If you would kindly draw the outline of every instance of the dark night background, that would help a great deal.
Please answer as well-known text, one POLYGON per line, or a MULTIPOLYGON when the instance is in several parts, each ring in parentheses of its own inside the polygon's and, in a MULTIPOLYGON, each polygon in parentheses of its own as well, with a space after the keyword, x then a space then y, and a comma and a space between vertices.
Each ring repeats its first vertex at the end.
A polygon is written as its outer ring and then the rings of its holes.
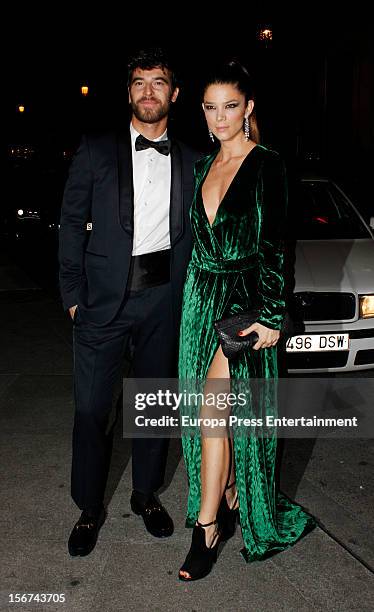
MULTIPOLYGON (((338 180, 368 218, 374 213, 371 179, 374 156, 374 50, 371 19, 353 8, 346 15, 340 12, 333 18, 326 16, 322 8, 306 4, 301 15, 294 11, 289 16, 273 10, 245 12, 234 5, 208 6, 213 15, 203 23, 194 18, 192 8, 178 6, 178 12, 169 12, 169 25, 160 16, 167 6, 142 7, 142 13, 124 14, 87 8, 87 18, 78 20, 69 5, 38 14, 20 6, 5 23, 2 109, 1 156, 6 178, 0 212, 1 226, 6 226, 6 240, 13 231, 9 218, 17 208, 39 203, 47 220, 58 220, 62 192, 69 161, 82 133, 87 130, 120 127, 127 124, 129 115, 125 84, 127 58, 131 50, 144 46, 159 45, 168 49, 180 71, 181 91, 170 121, 170 131, 203 152, 210 146, 200 106, 201 98, 199 83, 208 66, 219 57, 237 56, 254 76, 257 92, 257 111, 263 143, 281 152, 287 160, 290 176, 297 167, 316 169, 338 180), (29 143, 35 150, 32 160, 22 162, 9 158, 9 146, 29 143), (263 43, 256 35, 260 27, 269 25, 273 31, 272 43, 263 43), (86 99, 79 93, 82 84, 89 84, 89 94, 86 99), (23 114, 16 112, 19 104, 26 106, 23 114)), ((22 246, 18 243, 12 254, 19 255, 22 246)))

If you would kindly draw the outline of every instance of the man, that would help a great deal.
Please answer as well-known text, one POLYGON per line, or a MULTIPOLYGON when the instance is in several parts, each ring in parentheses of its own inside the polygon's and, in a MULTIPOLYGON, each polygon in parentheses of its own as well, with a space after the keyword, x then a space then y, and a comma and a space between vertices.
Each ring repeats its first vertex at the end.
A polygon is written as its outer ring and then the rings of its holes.
MULTIPOLYGON (((113 386, 118 375, 123 355, 130 341, 134 345, 133 362, 134 377, 168 378, 176 375, 177 347, 183 282, 191 248, 189 214, 193 185, 193 167, 198 155, 180 142, 167 140, 167 123, 170 106, 176 101, 179 92, 170 63, 161 49, 141 52, 130 60, 128 86, 129 100, 132 110, 131 126, 122 132, 84 136, 72 163, 64 194, 60 227, 60 284, 63 303, 74 321, 74 380, 76 409, 73 435, 72 496, 82 513, 69 538, 69 551, 72 556, 89 554, 93 549, 106 515, 103 500, 110 462, 113 430, 107 432, 108 418, 111 410, 113 386), (86 231, 87 221, 93 222, 91 232, 86 231)), ((134 439, 132 443, 132 467, 133 488, 131 506, 134 513, 142 516, 147 530, 156 537, 170 536, 173 531, 173 521, 154 494, 163 483, 168 441, 156 439, 134 439)))

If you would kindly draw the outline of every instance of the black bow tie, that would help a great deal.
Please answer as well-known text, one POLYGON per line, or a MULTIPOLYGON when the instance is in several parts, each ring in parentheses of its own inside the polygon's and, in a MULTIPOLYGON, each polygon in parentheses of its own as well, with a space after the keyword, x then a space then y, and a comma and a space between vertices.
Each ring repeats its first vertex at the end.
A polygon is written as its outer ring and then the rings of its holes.
POLYGON ((159 141, 154 141, 146 139, 144 136, 140 135, 136 138, 135 147, 136 151, 144 150, 149 148, 153 148, 162 154, 166 156, 170 154, 171 146, 171 140, 167 139, 159 141))

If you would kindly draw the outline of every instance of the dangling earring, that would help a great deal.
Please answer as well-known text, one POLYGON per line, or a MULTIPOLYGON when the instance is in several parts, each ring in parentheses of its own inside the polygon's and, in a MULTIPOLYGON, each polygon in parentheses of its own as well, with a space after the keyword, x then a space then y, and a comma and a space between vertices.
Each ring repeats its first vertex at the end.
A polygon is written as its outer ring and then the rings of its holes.
POLYGON ((209 136, 213 143, 214 143, 214 136, 211 130, 209 128, 208 130, 209 136))
POLYGON ((250 135, 250 130, 249 121, 248 117, 245 117, 244 124, 244 128, 245 140, 248 141, 249 141, 250 135))

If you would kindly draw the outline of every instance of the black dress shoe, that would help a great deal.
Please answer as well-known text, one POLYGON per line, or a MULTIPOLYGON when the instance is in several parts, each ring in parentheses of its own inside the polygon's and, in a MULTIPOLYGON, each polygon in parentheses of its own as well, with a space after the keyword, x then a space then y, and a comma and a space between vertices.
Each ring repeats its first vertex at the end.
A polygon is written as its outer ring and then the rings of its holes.
POLYGON ((86 511, 83 511, 78 521, 75 525, 70 535, 68 543, 68 549, 71 556, 86 556, 94 549, 98 537, 99 531, 104 522, 106 517, 106 513, 104 507, 96 514, 92 514, 86 511))
POLYGON ((174 530, 173 522, 166 510, 153 494, 147 501, 143 501, 133 491, 130 502, 132 511, 137 515, 141 515, 143 519, 146 528, 149 533, 156 537, 167 537, 171 536, 174 530))

